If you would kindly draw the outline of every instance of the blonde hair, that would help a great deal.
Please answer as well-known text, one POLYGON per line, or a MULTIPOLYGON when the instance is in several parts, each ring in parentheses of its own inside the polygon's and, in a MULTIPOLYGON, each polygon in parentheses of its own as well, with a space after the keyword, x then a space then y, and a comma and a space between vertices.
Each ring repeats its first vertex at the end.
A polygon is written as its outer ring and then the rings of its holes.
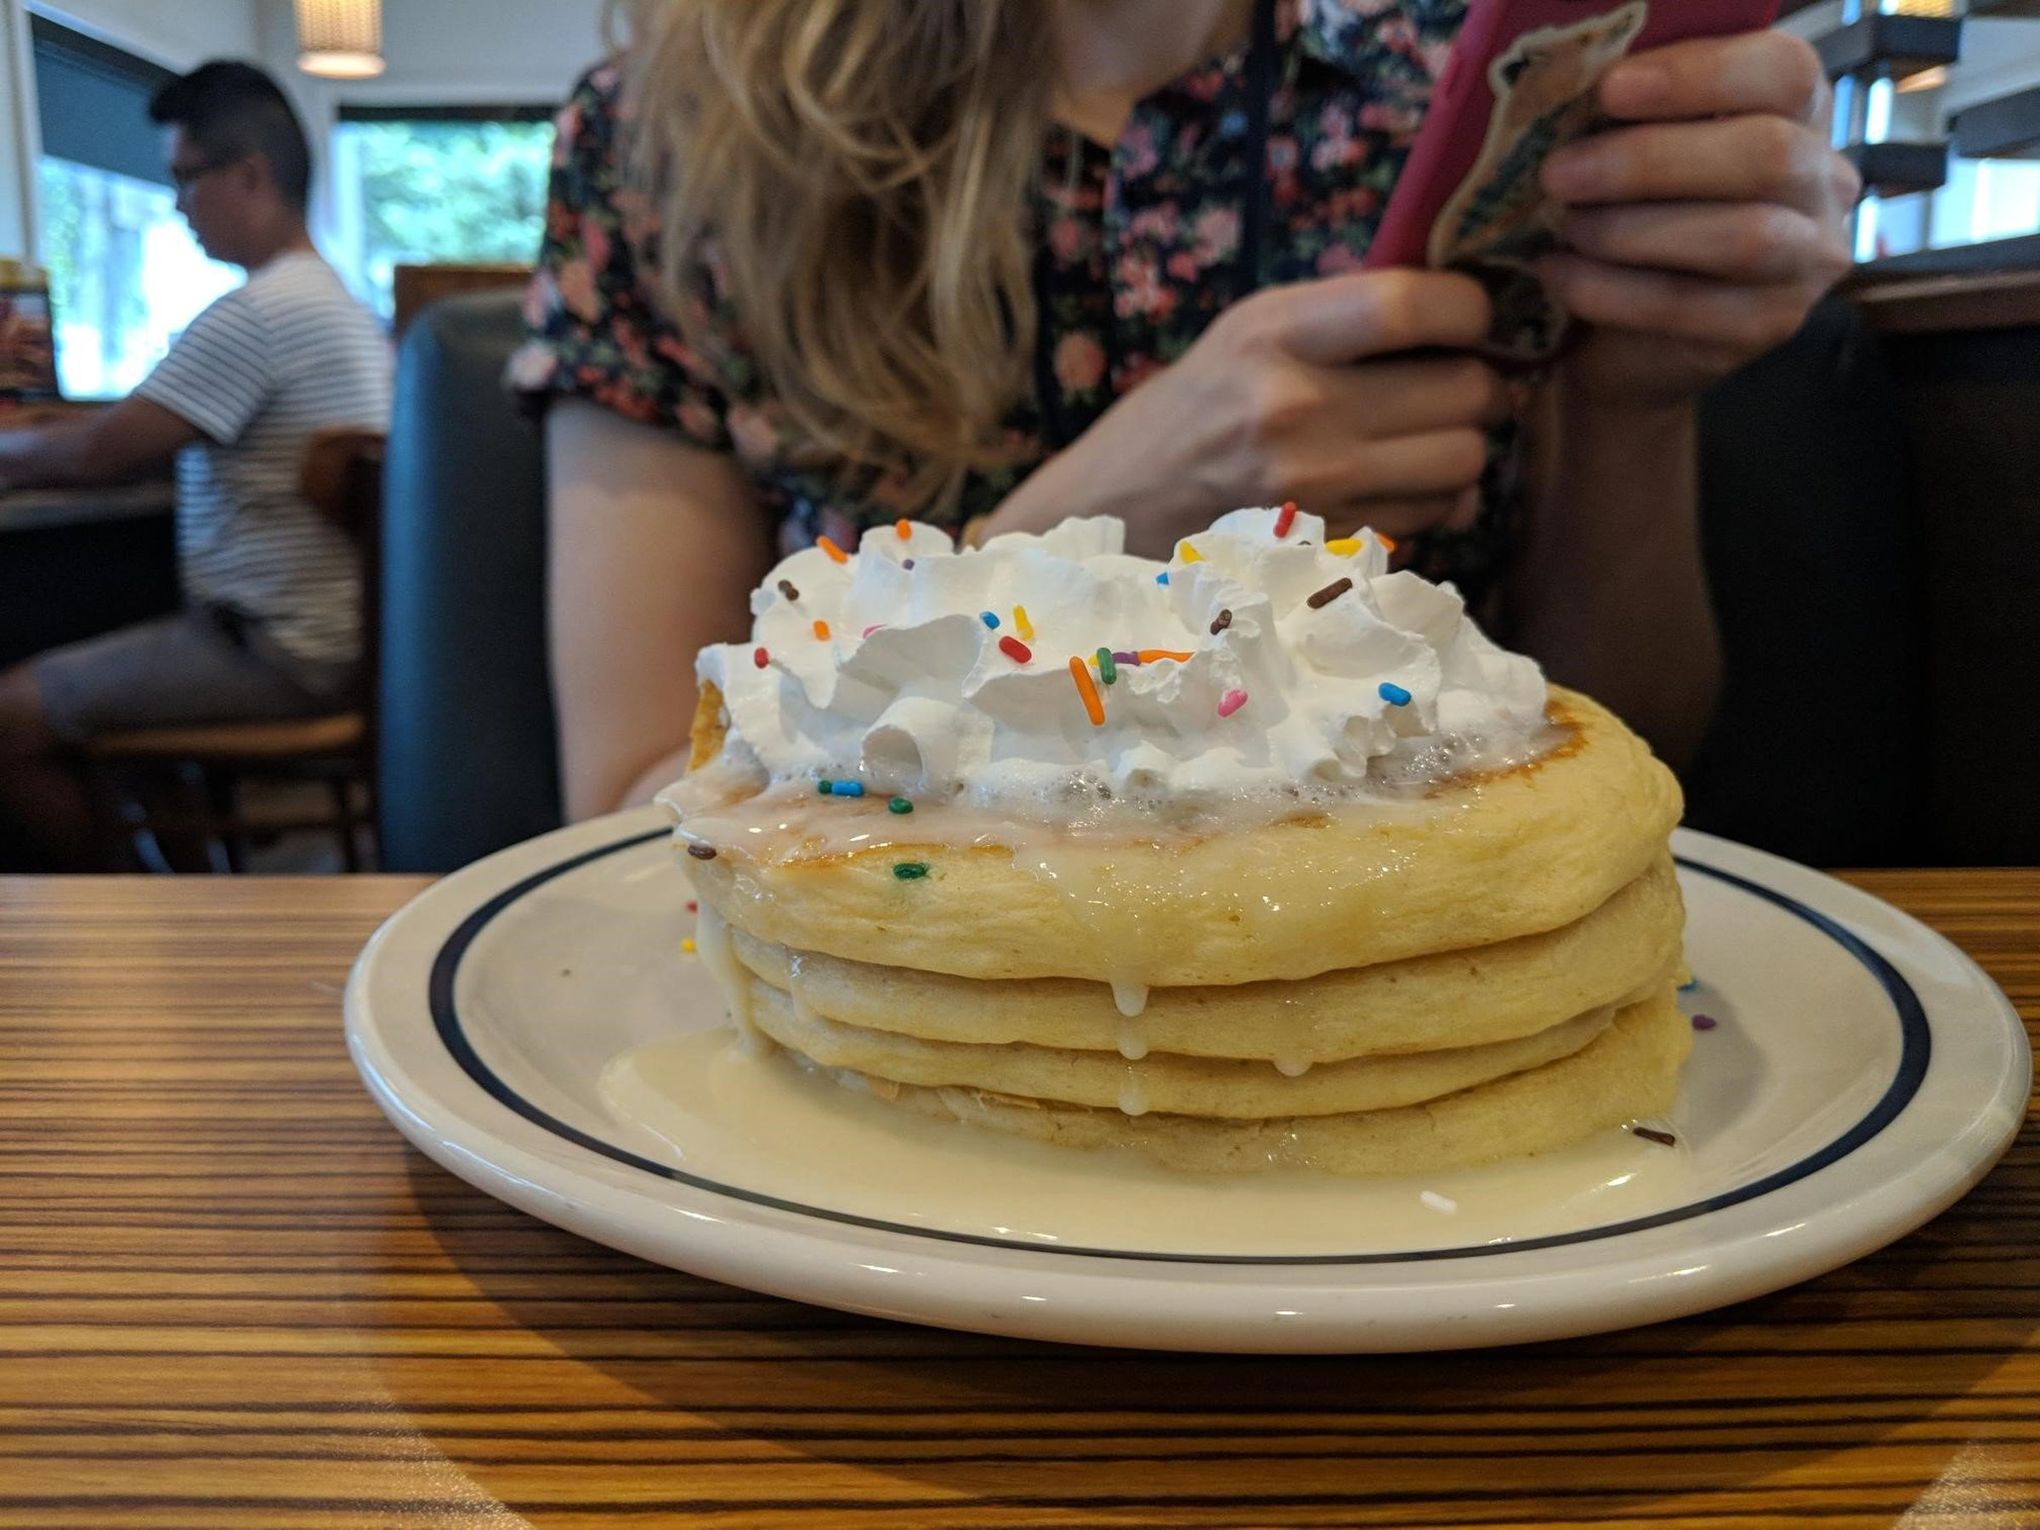
POLYGON ((1050 109, 1048 0, 628 0, 627 99, 635 165, 661 211, 663 281, 674 295, 709 237, 746 343, 797 431, 844 469, 902 470, 914 509, 940 511, 953 503, 966 473, 1011 459, 1000 422, 1025 387, 1035 327, 1027 205, 1050 109))

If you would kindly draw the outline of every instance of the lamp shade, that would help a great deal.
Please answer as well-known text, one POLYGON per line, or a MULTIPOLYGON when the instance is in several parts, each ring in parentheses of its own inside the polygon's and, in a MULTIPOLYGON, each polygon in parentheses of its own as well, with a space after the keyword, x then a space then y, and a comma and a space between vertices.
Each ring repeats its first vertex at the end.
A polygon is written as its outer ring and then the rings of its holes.
POLYGON ((381 74, 385 68, 381 50, 381 0, 295 0, 299 45, 299 67, 304 73, 333 78, 366 78, 381 74))

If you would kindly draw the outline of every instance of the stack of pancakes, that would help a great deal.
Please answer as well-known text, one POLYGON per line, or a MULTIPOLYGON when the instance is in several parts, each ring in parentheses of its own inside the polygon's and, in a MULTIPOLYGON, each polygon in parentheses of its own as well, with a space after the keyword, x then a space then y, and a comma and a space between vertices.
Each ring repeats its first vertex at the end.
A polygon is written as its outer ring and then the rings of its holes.
MULTIPOLYGON (((1402 801, 1305 810, 1223 831, 1065 840, 1017 833, 1000 845, 936 810, 889 818, 879 799, 830 805, 870 831, 765 853, 740 832, 744 803, 679 836, 701 901, 702 941, 738 1019, 800 1059, 907 1108, 1072 1147, 1125 1147, 1194 1171, 1311 1167, 1352 1174, 1422 1172, 1543 1151, 1669 1107, 1691 1035, 1674 1002, 1684 917, 1667 843, 1682 806, 1673 777, 1617 719, 1585 697, 1552 689, 1553 748, 1509 771, 1446 778, 1402 801)), ((697 727, 696 764, 712 759, 723 742, 720 697, 708 686, 697 727)))

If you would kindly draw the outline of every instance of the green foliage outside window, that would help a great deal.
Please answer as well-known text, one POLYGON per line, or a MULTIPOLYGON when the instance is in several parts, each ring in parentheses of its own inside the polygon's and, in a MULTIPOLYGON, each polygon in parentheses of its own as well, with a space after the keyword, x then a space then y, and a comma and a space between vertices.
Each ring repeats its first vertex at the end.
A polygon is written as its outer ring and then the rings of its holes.
POLYGON ((535 258, 542 230, 553 130, 549 122, 404 120, 345 122, 340 128, 336 168, 342 197, 353 199, 359 220, 357 273, 386 317, 390 311, 391 268, 400 263, 495 261, 527 263, 535 258))

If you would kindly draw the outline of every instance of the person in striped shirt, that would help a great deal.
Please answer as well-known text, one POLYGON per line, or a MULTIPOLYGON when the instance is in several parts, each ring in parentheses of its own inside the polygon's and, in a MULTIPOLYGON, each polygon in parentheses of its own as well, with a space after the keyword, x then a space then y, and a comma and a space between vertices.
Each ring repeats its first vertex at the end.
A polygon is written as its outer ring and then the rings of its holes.
POLYGON ((346 534, 301 497, 298 473, 309 440, 322 429, 386 429, 393 375, 386 336, 315 249, 305 225, 311 162, 304 130, 275 81, 249 64, 213 61, 165 85, 151 103, 151 118, 169 128, 170 170, 181 210, 208 256, 246 268, 249 279, 199 315, 130 397, 90 418, 0 433, 0 487, 108 484, 177 462, 176 540, 184 606, 173 614, 36 656, 0 675, 0 810, 51 865, 87 865, 92 848, 90 803, 72 751, 95 736, 142 728, 312 716, 347 708, 361 683, 359 556, 346 534))

